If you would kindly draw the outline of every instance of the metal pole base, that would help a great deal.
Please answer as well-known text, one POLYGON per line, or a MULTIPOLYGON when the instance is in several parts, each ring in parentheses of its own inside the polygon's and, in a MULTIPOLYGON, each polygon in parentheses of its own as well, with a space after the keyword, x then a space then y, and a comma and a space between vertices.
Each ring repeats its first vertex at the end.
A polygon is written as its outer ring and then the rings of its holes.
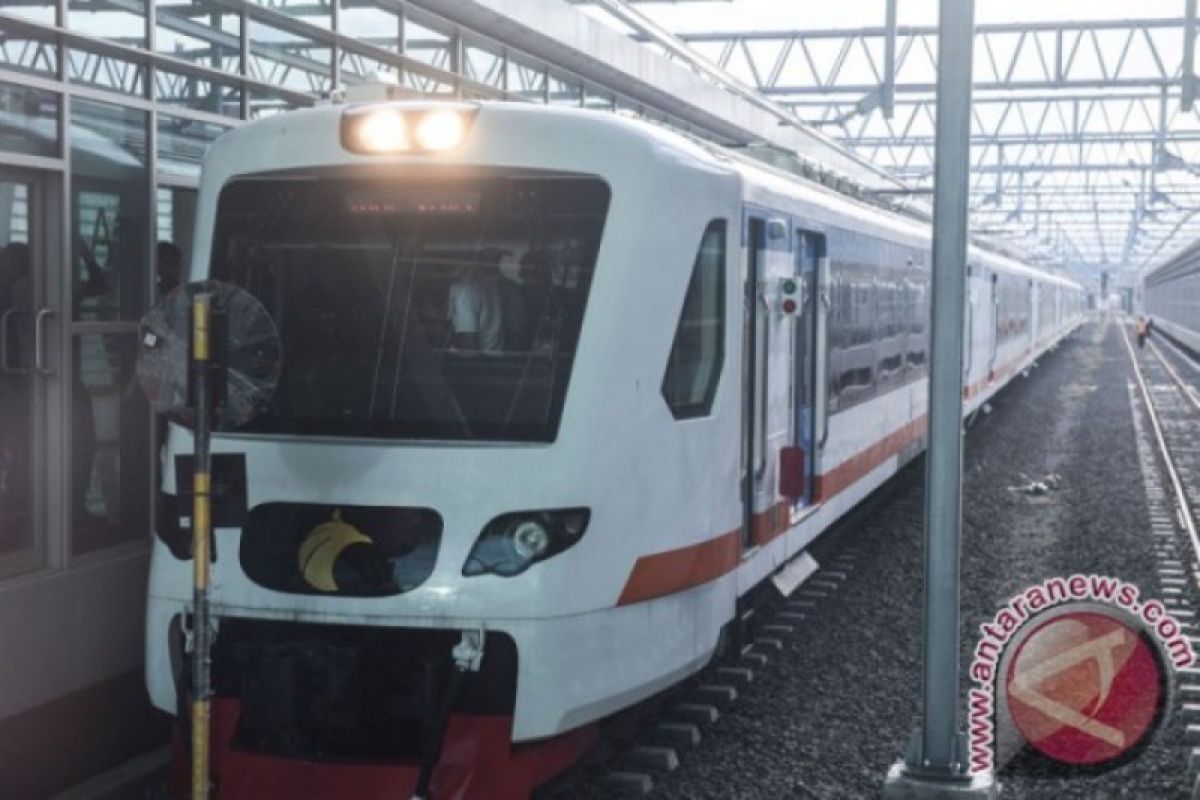
POLYGON ((883 787, 882 797, 889 800, 993 800, 999 797, 1000 787, 991 773, 955 776, 951 775, 944 776, 910 771, 906 762, 902 760, 893 765, 889 772, 883 787))

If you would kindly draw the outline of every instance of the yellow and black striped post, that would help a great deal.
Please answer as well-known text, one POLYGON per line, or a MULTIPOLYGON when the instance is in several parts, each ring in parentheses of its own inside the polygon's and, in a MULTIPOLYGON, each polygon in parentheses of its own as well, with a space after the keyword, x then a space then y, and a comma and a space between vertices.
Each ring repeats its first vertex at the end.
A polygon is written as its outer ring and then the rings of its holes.
POLYGON ((209 788, 211 668, 210 655, 211 632, 209 602, 211 510, 211 462, 209 448, 211 413, 208 381, 209 377, 211 294, 199 293, 192 300, 192 364, 195 421, 194 426, 193 531, 193 622, 191 730, 192 758, 192 800, 207 800, 209 788))

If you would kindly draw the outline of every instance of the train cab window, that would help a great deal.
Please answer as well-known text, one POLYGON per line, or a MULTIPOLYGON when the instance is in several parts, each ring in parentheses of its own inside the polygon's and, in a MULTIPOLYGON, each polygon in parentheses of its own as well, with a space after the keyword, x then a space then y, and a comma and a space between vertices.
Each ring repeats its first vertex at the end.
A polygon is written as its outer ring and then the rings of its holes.
POLYGON ((218 205, 211 275, 249 290, 265 305, 279 327, 284 345, 283 376, 269 410, 242 431, 420 440, 552 441, 556 438, 611 193, 600 179, 573 175, 491 175, 432 179, 323 176, 237 180, 223 189, 218 205))
POLYGON ((704 416, 710 413, 723 365, 725 295, 726 221, 714 219, 705 230, 688 285, 662 385, 662 393, 675 419, 687 419, 704 416))

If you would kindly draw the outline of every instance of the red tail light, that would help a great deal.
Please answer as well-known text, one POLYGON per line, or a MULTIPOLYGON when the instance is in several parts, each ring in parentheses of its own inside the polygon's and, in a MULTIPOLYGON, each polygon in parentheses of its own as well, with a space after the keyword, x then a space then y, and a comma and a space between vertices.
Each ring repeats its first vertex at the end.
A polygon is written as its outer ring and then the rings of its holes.
POLYGON ((804 466, 805 454, 803 449, 799 447, 785 447, 780 450, 779 475, 780 495, 793 501, 798 500, 805 496, 805 470, 804 466))

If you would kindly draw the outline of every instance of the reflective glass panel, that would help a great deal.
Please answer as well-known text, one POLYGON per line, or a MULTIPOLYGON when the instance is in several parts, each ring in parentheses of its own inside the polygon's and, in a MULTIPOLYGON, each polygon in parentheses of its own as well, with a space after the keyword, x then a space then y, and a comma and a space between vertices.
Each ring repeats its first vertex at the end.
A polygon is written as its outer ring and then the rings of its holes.
POLYGON ((34 440, 37 387, 32 371, 35 302, 33 265, 29 245, 32 186, 23 182, 0 179, 0 575, 12 574, 35 565, 37 540, 35 529, 34 440))
POLYGON ((145 2, 141 0, 116 0, 112 3, 105 0, 70 0, 68 7, 68 27, 89 36, 109 39, 121 44, 133 47, 145 47, 145 2))
POLYGON ((0 12, 48 25, 56 25, 56 2, 37 2, 30 0, 26 2, 22 1, 16 2, 0 2, 0 12))
POLYGON ((71 494, 72 512, 72 552, 77 555, 149 537, 150 413, 142 392, 133 387, 137 339, 135 333, 107 334, 86 333, 73 336, 70 438, 72 447, 71 494))
POLYGON ((269 410, 246 426, 251 431, 412 439, 553 441, 557 433, 609 199, 608 187, 597 179, 513 177, 431 182, 407 180, 242 180, 225 187, 219 202, 212 259, 212 277, 242 286, 257 296, 272 315, 283 337, 285 369, 269 410))
POLYGON ((179 59, 235 74, 240 71, 239 15, 219 4, 202 0, 172 0, 156 3, 156 25, 155 46, 158 51, 179 59))
POLYGON ((417 24, 411 21, 407 21, 404 27, 405 41, 405 55, 411 58, 447 71, 451 65, 451 37, 447 34, 417 24))
POLYGON ((198 179, 203 157, 211 143, 228 128, 212 123, 196 121, 159 113, 157 120, 158 142, 157 140, 159 172, 198 179))
POLYGON ((174 71, 161 67, 155 71, 155 94, 158 101, 165 104, 181 106, 239 118, 241 113, 241 89, 231 82, 211 79, 174 71))
POLYGON ((318 93, 329 91, 332 87, 331 67, 332 61, 332 50, 328 45, 263 23, 252 19, 249 23, 250 53, 248 72, 251 77, 269 84, 299 91, 318 93))
POLYGON ((26 87, 0 83, 0 150, 34 155, 49 156, 59 156, 59 96, 53 93, 26 87))
POLYGON ((581 106, 583 91, 582 85, 550 75, 549 102, 556 105, 581 106))
POLYGON ((159 187, 156 192, 157 243, 155 257, 155 297, 160 297, 182 283, 186 283, 192 246, 197 193, 194 189, 171 187, 159 187))
POLYGON ((510 57, 508 64, 508 92, 518 94, 531 100, 541 102, 544 98, 546 87, 546 74, 544 69, 538 65, 527 64, 510 57))
POLYGON ((108 90, 136 96, 144 96, 146 89, 146 70, 143 65, 112 56, 80 49, 68 49, 67 54, 67 66, 68 78, 74 82, 108 90))
POLYGON ((70 251, 74 256, 72 317, 77 320, 137 320, 144 311, 146 292, 149 191, 146 163, 147 113, 138 110, 75 98, 72 102, 71 126, 72 212, 75 241, 70 251))
POLYGON ((0 67, 11 70, 53 75, 57 73, 59 61, 59 48, 56 44, 48 40, 18 33, 0 36, 0 67))
POLYGON ((373 45, 394 52, 399 52, 399 39, 402 27, 398 14, 393 11, 365 4, 354 4, 344 3, 339 12, 339 30, 342 34, 369 42, 373 45))
POLYGON ((484 48, 473 46, 464 46, 463 51, 463 74, 472 81, 496 88, 501 88, 504 80, 504 61, 500 55, 484 48))
POLYGON ((331 8, 333 0, 307 0, 307 2, 289 2, 278 0, 252 0, 255 4, 268 8, 274 12, 283 14, 303 21, 326 30, 331 29, 331 8))

